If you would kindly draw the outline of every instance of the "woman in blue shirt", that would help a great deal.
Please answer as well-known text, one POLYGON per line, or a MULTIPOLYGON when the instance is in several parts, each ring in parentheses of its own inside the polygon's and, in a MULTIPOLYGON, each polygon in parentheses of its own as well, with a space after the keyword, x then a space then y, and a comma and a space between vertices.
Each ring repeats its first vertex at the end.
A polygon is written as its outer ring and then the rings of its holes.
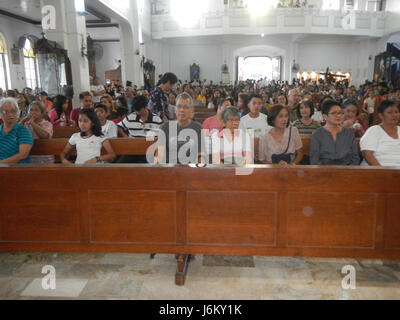
POLYGON ((29 130, 25 127, 17 123, 19 113, 19 109, 16 100, 12 98, 8 98, 0 100, 0 115, 3 121, 3 125, 0 126, 0 164, 25 164, 30 163, 29 154, 33 145, 33 139, 29 130))

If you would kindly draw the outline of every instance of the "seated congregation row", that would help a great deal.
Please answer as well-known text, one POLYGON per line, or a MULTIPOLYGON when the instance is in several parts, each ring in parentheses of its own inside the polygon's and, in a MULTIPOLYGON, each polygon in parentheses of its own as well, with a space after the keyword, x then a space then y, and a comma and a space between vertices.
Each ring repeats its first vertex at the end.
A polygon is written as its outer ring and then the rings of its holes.
MULTIPOLYGON (((362 135, 360 145, 364 158, 363 164, 390 166, 400 165, 399 110, 398 104, 390 100, 383 101, 377 110, 382 123, 368 129, 365 134, 357 123, 350 128, 345 127, 344 112, 356 115, 357 107, 348 102, 343 108, 337 101, 328 100, 323 103, 321 110, 324 126, 314 121, 309 121, 314 109, 309 101, 302 101, 297 110, 299 120, 291 124, 290 119, 290 111, 286 106, 276 105, 268 110, 268 116, 260 113, 262 106, 262 97, 256 94, 250 97, 248 107, 251 112, 241 118, 240 111, 225 99, 219 100, 217 115, 206 120, 202 126, 194 120, 194 107, 192 97, 185 92, 177 97, 175 110, 177 121, 164 122, 147 108, 148 100, 143 96, 136 96, 132 102, 133 112, 116 124, 107 120, 108 108, 101 103, 93 109, 90 96, 81 95, 82 105, 80 109, 75 109, 71 115, 75 117, 81 131, 72 136, 60 157, 63 164, 69 164, 68 155, 75 147, 78 155, 75 164, 88 164, 113 161, 116 157, 109 139, 117 137, 117 131, 124 137, 144 137, 151 134, 159 137, 159 144, 155 160, 155 164, 168 163, 208 163, 211 157, 213 164, 245 164, 256 163, 285 165, 292 164, 333 165, 359 165, 361 161, 359 155, 355 133, 362 135), (305 161, 302 141, 300 134, 312 134, 309 153, 309 161, 305 161), (253 156, 251 137, 259 140, 258 153, 253 156), (104 147, 106 153, 102 155, 100 150, 104 147)), ((42 102, 36 101, 32 103, 27 117, 18 119, 19 110, 15 99, 9 98, 0 101, 0 112, 3 123, 0 127, 0 164, 52 163, 55 159, 48 156, 29 156, 34 140, 52 138, 53 123, 46 121, 46 111, 42 102)), ((64 107, 67 103, 62 96, 58 96, 55 103, 64 107)))

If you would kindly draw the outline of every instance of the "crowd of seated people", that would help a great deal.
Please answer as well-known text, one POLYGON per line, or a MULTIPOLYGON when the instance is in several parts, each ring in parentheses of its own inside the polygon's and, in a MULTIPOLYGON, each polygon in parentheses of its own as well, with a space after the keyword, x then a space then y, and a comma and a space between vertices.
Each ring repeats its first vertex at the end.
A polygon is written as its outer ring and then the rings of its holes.
MULTIPOLYGON (((384 83, 367 82, 358 89, 346 83, 326 83, 306 81, 289 83, 281 81, 250 80, 237 82, 233 85, 215 84, 211 81, 182 82, 171 72, 160 77, 158 85, 153 88, 130 85, 124 88, 120 85, 102 87, 97 78, 91 91, 79 93, 79 106, 73 106, 71 98, 64 95, 49 96, 41 90, 35 96, 28 87, 21 92, 14 90, 0 91, 0 129, 0 164, 34 163, 49 164, 54 163, 54 156, 28 156, 36 139, 52 139, 54 129, 61 127, 77 127, 81 132, 72 136, 60 158, 64 164, 71 163, 67 155, 75 148, 78 156, 75 164, 81 164, 115 161, 121 163, 137 162, 138 158, 127 156, 115 159, 116 155, 107 139, 122 138, 145 138, 149 135, 156 136, 165 144, 157 148, 156 163, 212 162, 216 164, 227 163, 241 164, 256 163, 288 165, 304 164, 319 165, 400 165, 399 111, 400 90, 384 83), (195 106, 216 114, 202 123, 197 122, 195 106), (254 152, 254 142, 258 144, 258 153, 249 158, 250 144, 254 152), (310 139, 309 154, 303 148, 302 139, 310 139), (180 137, 189 129, 195 132, 195 136, 180 137), (187 156, 183 162, 179 158, 179 151, 187 156), (106 154, 101 154, 102 147, 106 150, 106 154), (360 153, 357 144, 360 139, 360 153)), ((140 162, 147 161, 141 157, 140 162)))

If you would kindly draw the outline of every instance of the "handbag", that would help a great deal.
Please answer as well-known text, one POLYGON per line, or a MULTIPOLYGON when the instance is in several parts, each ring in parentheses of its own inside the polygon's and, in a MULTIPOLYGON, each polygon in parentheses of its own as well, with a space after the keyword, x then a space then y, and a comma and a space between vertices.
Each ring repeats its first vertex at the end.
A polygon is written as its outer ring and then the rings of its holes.
POLYGON ((284 153, 280 154, 273 154, 271 158, 272 162, 272 164, 278 164, 282 161, 283 161, 289 164, 292 162, 291 159, 292 154, 287 153, 288 150, 290 145, 292 132, 292 128, 290 128, 290 133, 288 143, 288 145, 284 153))

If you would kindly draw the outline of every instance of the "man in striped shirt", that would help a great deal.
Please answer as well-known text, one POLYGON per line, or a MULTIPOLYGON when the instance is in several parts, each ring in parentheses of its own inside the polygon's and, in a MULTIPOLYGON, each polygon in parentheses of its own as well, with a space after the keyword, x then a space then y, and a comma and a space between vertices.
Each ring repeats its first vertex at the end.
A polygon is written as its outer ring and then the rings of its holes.
POLYGON ((145 96, 139 95, 134 98, 132 102, 132 110, 134 111, 121 121, 118 125, 119 135, 126 138, 145 138, 150 135, 153 136, 157 136, 159 128, 163 123, 162 119, 158 116, 153 113, 147 108, 148 100, 145 96))

